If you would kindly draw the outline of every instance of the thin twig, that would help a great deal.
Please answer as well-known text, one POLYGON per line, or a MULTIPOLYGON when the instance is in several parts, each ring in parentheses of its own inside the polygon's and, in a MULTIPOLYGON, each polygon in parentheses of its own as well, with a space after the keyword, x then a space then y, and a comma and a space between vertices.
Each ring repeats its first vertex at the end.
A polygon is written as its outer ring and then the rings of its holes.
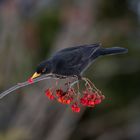
POLYGON ((0 94, 0 99, 1 99, 10 93, 20 88, 33 84, 38 82, 41 81, 52 78, 58 79, 60 79, 54 76, 56 75, 50 74, 46 75, 44 75, 39 77, 35 79, 33 79, 33 82, 29 82, 27 81, 20 83, 18 83, 14 86, 5 91, 0 94))
POLYGON ((92 90, 92 88, 90 84, 87 79, 88 78, 83 77, 82 80, 84 80, 86 82, 85 85, 88 85, 90 90, 92 90))
POLYGON ((79 80, 78 80, 74 81, 74 82, 70 84, 70 88, 74 86, 79 80))

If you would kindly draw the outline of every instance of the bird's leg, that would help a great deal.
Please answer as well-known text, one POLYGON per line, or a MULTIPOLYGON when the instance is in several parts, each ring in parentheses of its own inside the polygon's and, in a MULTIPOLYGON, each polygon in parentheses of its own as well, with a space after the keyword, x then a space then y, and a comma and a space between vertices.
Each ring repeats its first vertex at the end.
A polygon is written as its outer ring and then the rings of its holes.
POLYGON ((56 88, 58 85, 58 79, 56 79, 55 84, 56 88))
POLYGON ((67 76, 65 85, 67 86, 67 91, 69 89, 70 85, 71 82, 69 76, 68 78, 67 76))
POLYGON ((71 87, 75 85, 76 83, 77 87, 77 91, 75 95, 76 95, 76 98, 77 102, 80 96, 80 90, 79 92, 80 89, 79 80, 81 80, 81 76, 74 75, 73 77, 77 79, 69 86, 71 87))
POLYGON ((55 74, 56 79, 57 78, 62 79, 66 78, 66 76, 55 74))
POLYGON ((80 95, 80 90, 79 92, 80 87, 79 83, 79 79, 77 77, 77 82, 78 80, 77 84, 77 88, 78 92, 76 93, 78 93, 77 100, 79 99, 80 95))
POLYGON ((82 80, 82 76, 80 75, 75 75, 76 79, 77 77, 77 80, 81 81, 79 80, 82 80))
POLYGON ((79 80, 81 80, 81 76, 79 75, 77 76, 76 76, 78 83, 77 81, 77 86, 78 92, 79 94, 80 85, 79 84, 79 80))
POLYGON ((75 81, 70 84, 70 88, 74 86, 78 81, 77 79, 76 81, 75 81))

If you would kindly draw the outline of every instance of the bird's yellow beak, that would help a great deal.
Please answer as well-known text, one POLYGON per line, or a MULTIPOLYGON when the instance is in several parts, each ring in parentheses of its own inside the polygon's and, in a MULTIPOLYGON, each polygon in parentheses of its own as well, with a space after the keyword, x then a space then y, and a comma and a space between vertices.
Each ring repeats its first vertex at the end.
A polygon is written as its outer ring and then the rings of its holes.
POLYGON ((41 74, 38 74, 36 71, 31 78, 32 79, 39 77, 41 74))

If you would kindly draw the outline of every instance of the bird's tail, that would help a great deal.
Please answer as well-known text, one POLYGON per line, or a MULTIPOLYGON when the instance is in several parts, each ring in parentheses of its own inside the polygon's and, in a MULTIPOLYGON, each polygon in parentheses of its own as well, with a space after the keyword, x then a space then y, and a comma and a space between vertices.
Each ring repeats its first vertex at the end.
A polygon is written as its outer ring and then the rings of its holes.
POLYGON ((129 52, 128 51, 128 49, 119 47, 114 47, 110 48, 101 48, 100 51, 100 55, 110 55, 121 54, 129 52))

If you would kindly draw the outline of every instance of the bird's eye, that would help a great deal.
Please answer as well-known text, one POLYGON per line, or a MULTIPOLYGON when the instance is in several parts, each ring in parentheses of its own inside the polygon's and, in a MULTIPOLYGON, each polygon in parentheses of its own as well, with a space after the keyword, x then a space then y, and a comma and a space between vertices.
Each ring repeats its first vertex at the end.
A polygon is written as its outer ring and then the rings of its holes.
POLYGON ((46 69, 45 67, 42 71, 43 74, 46 70, 46 69))

